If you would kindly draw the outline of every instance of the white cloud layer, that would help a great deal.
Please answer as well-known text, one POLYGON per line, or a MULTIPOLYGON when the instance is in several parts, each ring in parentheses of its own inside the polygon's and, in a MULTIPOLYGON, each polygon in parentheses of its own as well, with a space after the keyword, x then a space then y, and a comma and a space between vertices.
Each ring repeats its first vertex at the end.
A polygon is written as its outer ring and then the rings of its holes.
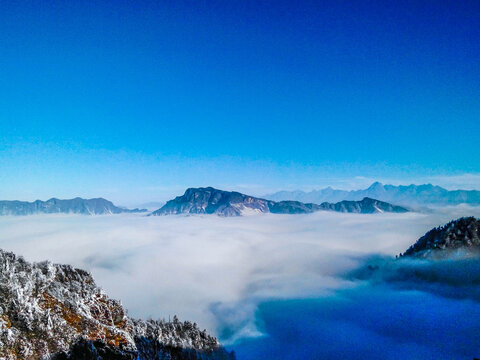
POLYGON ((110 296, 121 300, 132 316, 157 318, 177 314, 183 319, 189 319, 214 332, 219 328, 218 319, 229 313, 230 321, 238 323, 238 336, 257 335, 252 316, 258 301, 265 299, 309 297, 327 294, 332 290, 352 285, 347 281, 335 276, 356 267, 359 255, 374 253, 393 255, 400 253, 428 230, 460 216, 480 215, 480 208, 460 206, 429 214, 389 214, 365 215, 322 212, 306 215, 263 215, 238 218, 222 218, 214 216, 191 216, 146 217, 137 215, 93 216, 47 215, 23 217, 0 217, 0 247, 24 256, 30 261, 49 260, 60 263, 67 263, 91 271, 97 282, 110 296))

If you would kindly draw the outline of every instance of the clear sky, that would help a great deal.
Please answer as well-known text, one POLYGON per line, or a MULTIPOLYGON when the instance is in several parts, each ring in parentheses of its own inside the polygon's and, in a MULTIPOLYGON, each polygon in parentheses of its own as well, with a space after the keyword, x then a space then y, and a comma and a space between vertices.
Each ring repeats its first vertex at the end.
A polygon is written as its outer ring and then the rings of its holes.
POLYGON ((332 185, 342 188, 362 186, 375 179, 392 182, 434 181, 446 186, 480 187, 480 1, 235 1, 2 1, 0 5, 0 198, 32 200, 52 197, 103 196, 124 204, 164 199, 190 186, 210 185, 259 194, 279 189, 310 188, 332 185))

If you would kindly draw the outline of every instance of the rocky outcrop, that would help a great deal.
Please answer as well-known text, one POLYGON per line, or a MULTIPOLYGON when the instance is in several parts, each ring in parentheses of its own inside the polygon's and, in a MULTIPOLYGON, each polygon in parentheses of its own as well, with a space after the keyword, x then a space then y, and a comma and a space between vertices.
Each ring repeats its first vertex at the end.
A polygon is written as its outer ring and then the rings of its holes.
POLYGON ((48 262, 30 263, 12 253, 0 251, 0 358, 9 360, 18 359, 46 359, 52 356, 71 358, 73 352, 80 351, 82 342, 90 344, 87 348, 127 356, 131 356, 135 359, 161 359, 160 355, 170 352, 200 354, 206 359, 217 359, 212 356, 230 356, 221 347, 216 338, 209 335, 190 322, 181 322, 175 317, 172 322, 150 320, 146 321, 133 319, 127 316, 124 308, 118 301, 111 299, 96 285, 91 275, 85 271, 66 265, 59 265, 48 262))

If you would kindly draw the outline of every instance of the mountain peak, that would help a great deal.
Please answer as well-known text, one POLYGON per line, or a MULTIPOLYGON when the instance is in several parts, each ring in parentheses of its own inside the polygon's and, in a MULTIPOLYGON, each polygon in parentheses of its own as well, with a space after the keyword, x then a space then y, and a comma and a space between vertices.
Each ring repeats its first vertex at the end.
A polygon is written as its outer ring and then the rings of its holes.
POLYGON ((190 187, 186 189, 186 192, 194 192, 211 191, 224 191, 211 187, 212 186, 208 186, 206 187, 190 187))
POLYGON ((161 208, 153 212, 152 215, 187 214, 216 214, 222 216, 239 216, 245 213, 262 213, 269 212, 269 207, 270 201, 253 197, 237 192, 233 192, 216 189, 212 187, 202 187, 200 188, 188 188, 183 195, 169 201, 161 208))
POLYGON ((375 181, 377 182, 372 183, 368 189, 369 190, 383 189, 384 187, 384 186, 381 182, 375 181))

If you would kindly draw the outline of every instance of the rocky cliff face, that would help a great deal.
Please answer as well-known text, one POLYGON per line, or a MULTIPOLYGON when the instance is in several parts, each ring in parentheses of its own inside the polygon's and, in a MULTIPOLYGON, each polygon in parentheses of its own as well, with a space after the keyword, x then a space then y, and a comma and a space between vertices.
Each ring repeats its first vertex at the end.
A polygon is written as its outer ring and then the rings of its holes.
POLYGON ((160 209, 151 213, 155 215, 184 214, 215 214, 223 216, 239 216, 246 213, 260 213, 269 212, 269 207, 270 201, 253 197, 236 192, 230 192, 215 189, 211 187, 205 188, 190 188, 181 196, 169 201, 160 209))
MULTIPOLYGON (((59 265, 48 262, 29 263, 13 254, 0 250, 0 358, 9 360, 18 359, 76 358, 70 356, 77 351, 82 351, 82 343, 88 345, 83 347, 84 352, 119 354, 134 359, 161 359, 172 354, 181 354, 176 358, 181 359, 182 354, 190 354, 193 360, 198 356, 207 359, 229 359, 230 355, 223 350, 216 339, 189 322, 180 322, 176 317, 173 322, 136 320, 128 317, 123 307, 118 301, 111 299, 97 286, 89 273, 66 265, 59 265)), ((106 359, 111 357, 83 357, 90 359, 106 359)))
POLYGON ((238 216, 247 214, 262 213, 289 214, 304 214, 322 210, 355 213, 407 212, 408 210, 405 208, 369 198, 365 198, 360 201, 344 201, 337 203, 323 203, 319 205, 311 203, 304 203, 297 201, 283 201, 277 202, 254 197, 236 192, 229 192, 208 187, 206 188, 190 188, 186 190, 185 194, 167 202, 163 207, 153 212, 152 215, 189 214, 216 214, 222 216, 238 216))
POLYGON ((37 200, 33 202, 17 201, 0 201, 0 215, 28 215, 43 214, 60 213, 73 214, 92 215, 113 214, 139 212, 144 212, 147 210, 141 209, 135 209, 131 210, 118 207, 111 202, 103 198, 87 199, 77 198, 66 200, 53 198, 46 201, 37 200))
POLYGON ((426 257, 447 255, 456 250, 464 250, 471 254, 480 254, 480 220, 473 217, 467 217, 452 221, 443 226, 430 230, 405 252, 402 256, 426 257))

